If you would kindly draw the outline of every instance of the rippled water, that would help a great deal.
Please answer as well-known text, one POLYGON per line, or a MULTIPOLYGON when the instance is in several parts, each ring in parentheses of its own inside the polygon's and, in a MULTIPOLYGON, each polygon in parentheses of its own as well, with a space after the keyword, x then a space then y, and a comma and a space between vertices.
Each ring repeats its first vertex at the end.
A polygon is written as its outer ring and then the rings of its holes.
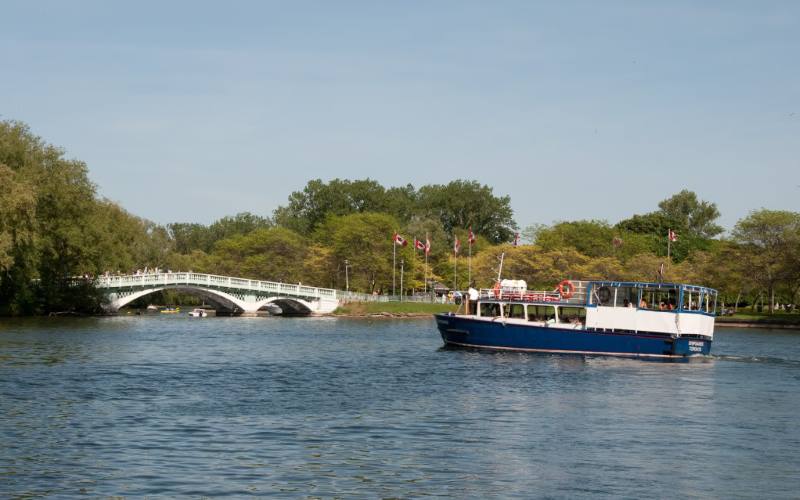
POLYGON ((375 321, 322 318, 253 318, 119 317, 90 319, 0 321, 0 497, 75 496, 229 496, 413 498, 650 497, 797 498, 800 485, 800 331, 719 329, 711 360, 685 363, 646 362, 626 359, 444 350, 432 320, 375 321))

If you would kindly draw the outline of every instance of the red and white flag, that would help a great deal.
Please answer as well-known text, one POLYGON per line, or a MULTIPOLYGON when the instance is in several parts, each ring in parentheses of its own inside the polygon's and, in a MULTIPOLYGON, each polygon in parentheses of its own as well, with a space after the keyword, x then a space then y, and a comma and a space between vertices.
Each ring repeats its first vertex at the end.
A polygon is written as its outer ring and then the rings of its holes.
POLYGON ((676 232, 670 229, 668 229, 668 237, 669 241, 673 242, 677 241, 678 238, 676 232))
POLYGON ((519 234, 518 232, 514 234, 513 246, 515 246, 515 247, 519 245, 520 237, 520 232, 519 234))
POLYGON ((425 254, 427 255, 430 253, 431 249, 431 245, 430 241, 426 236, 425 246, 424 251, 425 249, 425 254))
POLYGON ((415 238, 414 241, 414 246, 416 250, 425 250, 426 248, 425 243, 415 238))
POLYGON ((403 247, 407 246, 408 242, 408 241, 397 233, 394 233, 393 240, 394 244, 403 246, 403 247))
POLYGON ((453 249, 455 254, 457 255, 459 253, 461 246, 460 240, 456 237, 454 243, 453 249))
POLYGON ((469 246, 471 246, 475 243, 476 239, 475 235, 472 230, 471 226, 470 226, 468 234, 468 242, 469 246))

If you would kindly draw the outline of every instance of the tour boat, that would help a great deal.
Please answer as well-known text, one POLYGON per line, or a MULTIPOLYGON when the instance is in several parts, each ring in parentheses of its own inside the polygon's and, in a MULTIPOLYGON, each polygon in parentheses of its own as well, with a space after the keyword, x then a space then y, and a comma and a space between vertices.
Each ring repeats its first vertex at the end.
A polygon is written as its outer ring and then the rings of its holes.
POLYGON ((604 281, 563 281, 552 291, 529 291, 523 280, 499 280, 493 289, 471 290, 459 313, 435 314, 436 322, 445 345, 499 350, 663 358, 679 358, 709 354, 713 337, 717 291, 706 287, 686 284, 604 281))

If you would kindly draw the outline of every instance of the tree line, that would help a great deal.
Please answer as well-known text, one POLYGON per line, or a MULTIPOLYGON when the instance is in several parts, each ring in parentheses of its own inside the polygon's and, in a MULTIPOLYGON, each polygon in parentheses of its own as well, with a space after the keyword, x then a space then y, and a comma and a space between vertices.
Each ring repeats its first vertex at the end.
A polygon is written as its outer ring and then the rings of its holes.
POLYGON ((738 222, 729 235, 716 223, 720 215, 716 205, 685 190, 659 202, 653 211, 634 215, 615 224, 600 220, 565 221, 519 229, 508 196, 496 196, 491 187, 472 181, 457 180, 446 184, 386 188, 373 180, 311 180, 268 216, 244 213, 224 217, 209 225, 177 222, 162 226, 132 215, 116 204, 99 197, 83 162, 65 158, 64 151, 36 137, 24 123, 0 120, 0 315, 14 315, 97 310, 102 298, 87 281, 78 277, 156 268, 220 274, 344 289, 346 275, 350 290, 368 293, 392 293, 393 249, 404 274, 402 294, 418 293, 436 284, 449 288, 490 287, 496 278, 499 254, 506 253, 504 276, 527 280, 531 288, 550 289, 563 278, 691 282, 716 287, 727 304, 760 302, 770 309, 777 303, 795 303, 800 289, 800 213, 760 208, 738 222), (409 240, 431 241, 430 255, 412 245, 393 248, 395 231, 409 240), (455 238, 463 244, 457 257, 454 251, 455 238), (469 229, 477 236, 472 246, 468 244, 469 229), (678 240, 667 242, 670 229, 678 240), (520 245, 514 245, 515 234, 521 234, 520 245))

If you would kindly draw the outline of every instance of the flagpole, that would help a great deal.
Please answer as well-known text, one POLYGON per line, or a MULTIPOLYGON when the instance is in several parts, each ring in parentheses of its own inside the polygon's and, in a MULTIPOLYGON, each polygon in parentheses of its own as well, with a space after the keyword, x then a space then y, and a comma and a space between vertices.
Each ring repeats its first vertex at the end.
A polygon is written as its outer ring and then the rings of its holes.
POLYGON ((426 236, 425 251, 424 249, 425 255, 425 262, 424 283, 424 288, 426 296, 427 294, 427 288, 428 266, 428 255, 429 251, 428 247, 429 237, 428 233, 426 231, 426 236))
POLYGON ((455 250, 455 246, 454 248, 454 287, 453 291, 455 292, 457 289, 457 253, 455 250))
POLYGON ((672 236, 671 228, 669 228, 668 231, 668 255, 667 253, 668 260, 670 259, 671 251, 671 234, 672 236))
POLYGON ((471 250, 472 244, 473 243, 469 242, 468 261, 468 287, 471 286, 471 250))
POLYGON ((396 237, 397 233, 396 232, 393 238, 392 244, 393 250, 393 281, 392 296, 394 296, 396 292, 396 237))

